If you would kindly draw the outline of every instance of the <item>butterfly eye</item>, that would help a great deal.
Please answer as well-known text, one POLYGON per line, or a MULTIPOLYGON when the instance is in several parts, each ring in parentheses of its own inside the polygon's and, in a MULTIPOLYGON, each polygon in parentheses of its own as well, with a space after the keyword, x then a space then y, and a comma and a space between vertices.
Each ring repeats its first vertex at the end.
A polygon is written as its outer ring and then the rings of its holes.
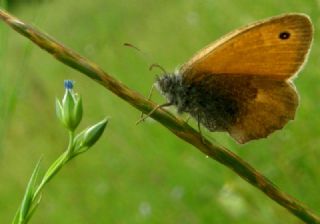
POLYGON ((285 32, 282 32, 279 34, 279 38, 283 40, 289 39, 290 35, 290 33, 286 31, 283 31, 285 32))

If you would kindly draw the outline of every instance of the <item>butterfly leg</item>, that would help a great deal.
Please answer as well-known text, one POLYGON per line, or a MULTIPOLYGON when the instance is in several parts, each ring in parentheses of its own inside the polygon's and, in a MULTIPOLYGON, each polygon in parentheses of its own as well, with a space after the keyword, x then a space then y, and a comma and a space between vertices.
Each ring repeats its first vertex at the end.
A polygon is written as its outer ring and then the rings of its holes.
MULTIPOLYGON (((148 98, 148 102, 150 100, 155 86, 153 84, 149 92, 148 96, 147 100, 148 98)), ((140 122, 138 123, 142 122, 140 120, 142 120, 143 116, 143 112, 141 112, 140 116, 138 121, 140 122)))
POLYGON ((136 125, 137 125, 142 122, 147 118, 151 116, 157 109, 165 107, 170 106, 173 104, 169 102, 167 103, 163 103, 165 104, 158 105, 149 112, 146 116, 139 119, 136 123, 136 125))
POLYGON ((198 116, 197 122, 198 128, 199 133, 201 137, 202 143, 205 143, 204 138, 202 134, 200 121, 200 117, 198 116))

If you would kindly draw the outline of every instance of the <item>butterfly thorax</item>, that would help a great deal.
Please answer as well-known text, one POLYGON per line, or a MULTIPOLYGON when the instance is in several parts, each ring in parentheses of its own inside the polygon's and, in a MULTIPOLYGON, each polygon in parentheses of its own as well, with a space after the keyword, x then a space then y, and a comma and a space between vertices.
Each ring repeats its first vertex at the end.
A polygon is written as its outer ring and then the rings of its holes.
POLYGON ((184 85, 182 76, 179 74, 165 74, 165 75, 158 77, 156 81, 156 87, 161 93, 161 94, 165 96, 168 102, 177 107, 178 113, 187 112, 185 106, 186 108, 188 90, 187 86, 184 85))

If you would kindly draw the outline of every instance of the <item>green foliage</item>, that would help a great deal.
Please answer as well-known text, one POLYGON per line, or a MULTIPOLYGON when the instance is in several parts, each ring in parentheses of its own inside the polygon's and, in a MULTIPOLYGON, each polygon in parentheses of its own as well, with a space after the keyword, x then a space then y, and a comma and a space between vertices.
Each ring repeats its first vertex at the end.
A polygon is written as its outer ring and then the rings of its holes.
MULTIPOLYGON (((86 159, 75 161, 75 166, 67 166, 62 174, 46 190, 41 209, 33 218, 35 223, 90 223, 146 223, 260 223, 264 224, 299 223, 297 219, 226 169, 174 137, 166 130, 151 120, 135 126, 140 113, 87 78, 59 63, 34 46, 27 57, 23 50, 28 42, 13 31, 8 31, 7 53, 3 57, 7 63, 3 66, 2 77, 9 77, 13 74, 19 74, 19 82, 10 82, 19 87, 12 121, 5 126, 7 136, 0 163, 0 177, 4 184, 0 184, 0 197, 2 202, 0 206, 0 223, 9 223, 18 201, 22 198, 25 183, 30 175, 32 164, 43 154, 47 155, 41 163, 45 166, 56 157, 64 143, 59 126, 55 124, 51 101, 56 95, 62 81, 68 75, 76 80, 78 88, 84 90, 82 96, 87 108, 84 120, 88 122, 110 113, 114 121, 108 127, 108 141, 97 143, 94 152, 87 154, 86 159)), ((169 1, 123 0, 69 1, 56 0, 36 6, 21 8, 14 14, 39 27, 60 41, 101 65, 107 71, 132 88, 146 95, 157 73, 148 71, 149 64, 157 62, 171 72, 198 50, 229 31, 256 20, 288 12, 303 12, 310 15, 317 31, 319 7, 316 1, 285 1, 272 0, 255 2, 247 0, 228 1, 169 1), (122 46, 125 41, 134 44, 147 54, 148 62, 134 51, 122 46)), ((319 47, 319 38, 316 34, 308 63, 295 81, 301 102, 295 120, 268 138, 241 146, 235 144, 226 133, 204 133, 223 145, 236 151, 285 191, 298 198, 316 211, 320 211, 319 198, 315 196, 320 188, 319 165, 320 152, 319 147, 320 120, 318 98, 320 94, 318 69, 319 47)), ((164 99, 156 93, 152 97, 156 102, 163 103, 164 99)))

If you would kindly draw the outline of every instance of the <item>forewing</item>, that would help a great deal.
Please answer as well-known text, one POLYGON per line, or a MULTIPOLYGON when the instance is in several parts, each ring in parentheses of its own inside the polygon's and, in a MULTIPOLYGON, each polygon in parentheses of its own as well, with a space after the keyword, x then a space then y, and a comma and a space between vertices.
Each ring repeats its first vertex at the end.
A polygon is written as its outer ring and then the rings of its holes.
POLYGON ((181 68, 180 73, 184 75, 186 80, 200 79, 204 76, 208 75, 231 74, 262 76, 267 76, 276 79, 284 80, 289 78, 295 74, 303 64, 308 53, 312 39, 313 34, 311 21, 305 14, 287 14, 282 16, 274 17, 270 19, 258 22, 234 31, 203 49, 181 68))

